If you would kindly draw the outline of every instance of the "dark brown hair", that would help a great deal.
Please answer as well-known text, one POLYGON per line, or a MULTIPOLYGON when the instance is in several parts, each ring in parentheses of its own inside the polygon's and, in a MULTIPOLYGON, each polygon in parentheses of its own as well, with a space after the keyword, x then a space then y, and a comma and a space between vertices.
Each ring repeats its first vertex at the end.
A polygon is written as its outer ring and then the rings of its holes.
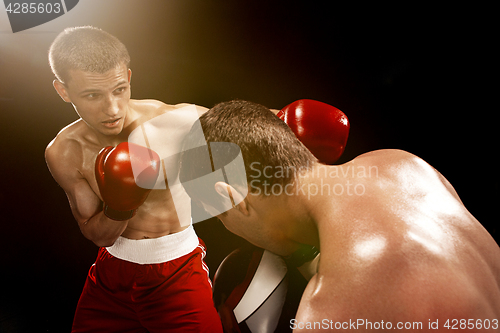
MULTIPOLYGON (((180 179, 182 183, 215 171, 218 167, 214 163, 213 155, 226 156, 226 161, 221 164, 228 163, 234 158, 235 152, 229 145, 219 145, 222 151, 214 151, 215 146, 210 150, 212 165, 203 161, 208 159, 209 155, 194 151, 188 147, 200 147, 212 142, 229 142, 238 146, 243 157, 247 183, 250 192, 264 194, 263 187, 267 186, 269 188, 276 184, 283 187, 288 184, 293 184, 297 172, 284 172, 278 177, 269 177, 270 172, 264 172, 264 167, 268 170, 287 170, 298 171, 310 169, 317 160, 312 154, 297 138, 287 125, 267 108, 258 104, 241 100, 235 100, 218 104, 200 117, 199 122, 195 124, 186 138, 181 158, 180 179), (200 125, 206 141, 193 133, 198 130, 200 125)), ((184 187, 193 200, 202 200, 197 193, 197 188, 188 188, 184 187)), ((216 159, 221 168, 220 158, 216 159)), ((208 203, 215 207, 213 203, 208 203)))

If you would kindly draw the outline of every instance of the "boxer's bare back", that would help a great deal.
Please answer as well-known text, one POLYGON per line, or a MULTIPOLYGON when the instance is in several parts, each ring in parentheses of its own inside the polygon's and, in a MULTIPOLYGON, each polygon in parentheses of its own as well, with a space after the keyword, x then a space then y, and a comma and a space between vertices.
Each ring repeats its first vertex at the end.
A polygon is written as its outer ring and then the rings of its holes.
MULTIPOLYGON (((334 318, 339 322, 360 319, 375 321, 393 321, 423 322, 423 329, 427 330, 429 321, 440 320, 440 330, 447 330, 442 325, 451 320, 496 320, 497 330, 500 313, 500 248, 489 234, 464 206, 450 183, 438 172, 421 159, 411 154, 396 150, 381 150, 362 155, 346 165, 333 167, 342 168, 352 185, 359 184, 358 192, 350 196, 318 196, 313 200, 309 200, 313 217, 317 224, 321 248, 321 256, 318 273, 310 282, 303 296, 297 316, 297 321, 308 322, 320 321, 326 318, 334 318), (350 166, 356 171, 353 178, 346 168, 350 166), (360 172, 374 166, 369 174, 360 172)), ((323 178, 324 184, 337 185, 339 180, 323 178)))

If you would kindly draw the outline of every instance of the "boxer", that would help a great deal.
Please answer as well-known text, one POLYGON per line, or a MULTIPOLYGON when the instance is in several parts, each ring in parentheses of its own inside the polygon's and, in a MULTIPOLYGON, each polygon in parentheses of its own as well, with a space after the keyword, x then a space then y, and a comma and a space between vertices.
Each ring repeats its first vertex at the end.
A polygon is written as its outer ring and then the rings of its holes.
MULTIPOLYGON (((115 37, 99 29, 91 27, 78 27, 65 29, 54 41, 49 50, 49 61, 56 78, 52 85, 65 102, 71 103, 80 118, 60 131, 48 146, 45 153, 47 164, 54 178, 67 194, 72 212, 84 236, 100 247, 96 261, 90 270, 76 310, 72 332, 222 332, 221 323, 213 304, 211 285, 204 260, 205 249, 189 222, 182 220, 172 201, 172 194, 165 182, 165 189, 153 189, 147 184, 153 184, 163 171, 158 154, 147 147, 128 143, 127 138, 132 131, 154 117, 179 110, 184 105, 169 105, 153 100, 131 100, 130 82, 131 78, 130 59, 126 47, 115 37), (133 173, 133 164, 140 165, 142 172, 136 177, 133 173), (138 186, 137 177, 143 184, 138 186)), ((195 107, 201 112, 206 111, 201 107, 195 107)))
POLYGON ((304 244, 315 246, 321 253, 316 273, 309 281, 300 302, 296 318, 290 321, 290 327, 296 331, 345 330, 355 328, 364 331, 401 328, 408 323, 416 323, 413 330, 428 330, 445 331, 464 323, 477 330, 486 321, 492 331, 499 331, 500 307, 500 249, 491 236, 465 207, 450 183, 436 170, 417 156, 401 150, 378 150, 361 155, 342 165, 322 165, 282 121, 263 106, 245 101, 231 101, 217 105, 199 118, 206 142, 189 143, 190 135, 186 141, 191 147, 212 142, 230 142, 239 146, 245 163, 246 179, 227 182, 218 181, 211 184, 219 197, 208 201, 188 186, 191 179, 200 176, 195 154, 184 152, 181 161, 180 178, 191 198, 198 201, 211 214, 219 212, 214 205, 233 207, 217 215, 226 228, 257 246, 282 256, 288 256, 304 244), (289 175, 282 170, 297 170, 296 174, 289 175))
MULTIPOLYGON (((257 247, 246 247, 238 249, 229 254, 219 266, 215 274, 213 292, 215 305, 221 318, 225 332, 284 332, 291 331, 289 324, 295 317, 300 298, 308 281, 316 274, 319 252, 315 247, 303 245, 291 255, 283 259, 257 247)), ((270 110, 288 125, 296 136, 321 163, 334 164, 340 157, 345 149, 349 132, 350 124, 346 115, 335 107, 322 102, 308 99, 302 99, 289 104, 280 110, 270 110)))

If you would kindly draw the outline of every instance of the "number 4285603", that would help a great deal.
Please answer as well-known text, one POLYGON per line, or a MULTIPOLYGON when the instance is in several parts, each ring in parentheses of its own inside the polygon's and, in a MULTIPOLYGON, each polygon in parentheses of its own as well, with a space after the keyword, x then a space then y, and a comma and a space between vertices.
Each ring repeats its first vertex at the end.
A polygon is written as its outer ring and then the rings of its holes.
POLYGON ((62 9, 60 2, 50 3, 44 3, 33 2, 29 3, 9 3, 6 8, 7 13, 18 14, 25 14, 32 13, 30 14, 40 13, 38 14, 46 13, 50 14, 51 13, 60 13, 62 9))
POLYGON ((443 326, 448 329, 458 329, 462 330, 467 329, 498 329, 499 325, 499 319, 483 319, 485 320, 477 319, 448 319, 443 326))

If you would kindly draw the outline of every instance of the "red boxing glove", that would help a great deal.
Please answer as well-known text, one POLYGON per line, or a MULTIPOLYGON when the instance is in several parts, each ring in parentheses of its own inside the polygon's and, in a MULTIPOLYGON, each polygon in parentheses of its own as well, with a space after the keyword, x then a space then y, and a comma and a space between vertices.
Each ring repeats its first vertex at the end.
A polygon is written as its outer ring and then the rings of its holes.
POLYGON ((127 220, 134 216, 137 209, 146 199, 153 187, 159 174, 160 159, 157 153, 150 149, 133 143, 123 142, 115 147, 109 146, 102 149, 98 154, 95 165, 95 173, 97 182, 104 204, 104 214, 108 217, 115 220, 127 220), (133 169, 138 174, 135 181, 133 169), (137 186, 138 182, 142 186, 137 186))
POLYGON ((345 148, 349 132, 350 126, 347 116, 340 110, 328 104, 313 100, 303 99, 294 102, 288 105, 278 112, 277 116, 285 122, 290 127, 297 137, 311 152, 320 162, 327 164, 333 164, 340 158, 345 148))

